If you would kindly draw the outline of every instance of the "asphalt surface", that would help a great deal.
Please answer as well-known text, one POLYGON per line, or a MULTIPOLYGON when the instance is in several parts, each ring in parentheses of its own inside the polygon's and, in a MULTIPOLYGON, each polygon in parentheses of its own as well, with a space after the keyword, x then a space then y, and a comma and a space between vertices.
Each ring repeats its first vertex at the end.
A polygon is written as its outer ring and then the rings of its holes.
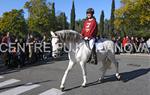
MULTIPOLYGON (((100 83, 96 81, 100 76, 101 72, 100 71, 101 64, 94 66, 96 65, 89 64, 87 65, 88 79, 88 83, 86 88, 79 87, 82 83, 82 75, 81 71, 80 66, 79 64, 76 65, 69 74, 68 78, 67 79, 65 87, 66 87, 64 93, 59 90, 61 79, 68 64, 68 61, 65 56, 57 60, 50 60, 47 62, 41 62, 32 66, 25 67, 19 70, 18 69, 8 70, 0 70, 0 95, 18 95, 16 94, 23 95, 150 95, 150 56, 146 55, 142 55, 138 54, 140 55, 122 55, 116 56, 120 64, 119 65, 119 70, 121 74, 121 80, 119 81, 114 77, 115 71, 114 65, 112 63, 112 69, 108 70, 105 77, 104 83, 100 83)), ((0 69, 3 69, 2 66, 0 69)))

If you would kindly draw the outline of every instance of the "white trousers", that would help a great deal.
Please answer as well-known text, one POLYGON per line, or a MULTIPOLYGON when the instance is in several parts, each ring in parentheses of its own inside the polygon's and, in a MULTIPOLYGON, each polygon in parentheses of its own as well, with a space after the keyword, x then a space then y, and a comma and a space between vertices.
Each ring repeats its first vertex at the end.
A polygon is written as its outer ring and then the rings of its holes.
POLYGON ((89 40, 89 45, 91 49, 93 49, 95 42, 95 38, 93 38, 89 40))

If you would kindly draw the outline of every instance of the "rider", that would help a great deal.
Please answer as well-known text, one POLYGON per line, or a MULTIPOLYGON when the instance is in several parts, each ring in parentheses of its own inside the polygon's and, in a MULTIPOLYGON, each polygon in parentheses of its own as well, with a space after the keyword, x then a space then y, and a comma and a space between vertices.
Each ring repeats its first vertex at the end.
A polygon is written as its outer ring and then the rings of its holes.
POLYGON ((92 49, 92 56, 91 54, 90 60, 93 61, 90 63, 97 64, 97 59, 95 47, 94 43, 95 45, 95 40, 97 32, 97 23, 95 17, 93 16, 94 14, 94 9, 92 8, 88 8, 86 12, 87 17, 84 23, 84 24, 81 34, 85 40, 89 40, 89 44, 91 49, 92 49), (95 59, 93 60, 91 60, 91 59, 95 59))

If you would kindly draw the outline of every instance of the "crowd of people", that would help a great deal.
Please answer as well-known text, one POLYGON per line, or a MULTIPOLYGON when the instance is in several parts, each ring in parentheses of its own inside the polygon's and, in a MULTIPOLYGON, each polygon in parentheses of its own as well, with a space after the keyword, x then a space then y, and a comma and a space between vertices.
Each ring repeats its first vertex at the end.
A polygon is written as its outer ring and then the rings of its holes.
POLYGON ((132 53, 130 54, 137 53, 150 53, 150 38, 148 39, 146 39, 142 37, 141 38, 130 36, 132 37, 126 36, 122 38, 119 36, 116 38, 112 38, 112 39, 114 42, 118 47, 116 49, 116 54, 125 53, 132 53))
MULTIPOLYGON (((51 52, 46 52, 38 50, 36 52, 33 50, 34 46, 34 44, 38 43, 42 43, 42 44, 46 42, 51 43, 51 41, 50 37, 47 38, 46 36, 40 37, 35 37, 32 35, 28 34, 26 37, 22 38, 18 38, 17 36, 13 35, 12 35, 8 32, 9 33, 4 33, 4 34, 0 36, 0 43, 6 43, 4 44, 14 43, 15 48, 11 48, 12 52, 8 51, 2 52, 3 51, 9 47, 10 46, 2 45, 1 46, 0 53, 1 57, 1 61, 9 68, 10 67, 17 67, 19 68, 23 66, 28 64, 32 64, 37 62, 39 61, 46 60, 46 59, 51 57, 52 49, 51 44, 49 44, 50 50, 49 51, 51 52), (20 49, 19 52, 17 49, 19 48, 16 46, 19 42, 22 47, 24 43, 26 48, 25 52, 22 52, 24 51, 20 49), (32 43, 31 47, 25 43, 32 43)), ((128 50, 130 54, 136 53, 150 53, 150 37, 149 39, 145 39, 142 37, 140 38, 136 37, 132 37, 126 36, 123 38, 122 39, 119 35, 117 38, 111 38, 118 47, 116 49, 116 54, 125 53, 127 53, 128 50), (148 49, 148 51, 145 50, 145 49, 146 48, 142 49, 145 44, 148 49), (131 46, 132 44, 132 48, 131 50, 131 46)), ((43 47, 42 48, 43 50, 43 47)))
MULTIPOLYGON (((4 63, 8 68, 11 67, 11 68, 13 67, 17 67, 19 68, 25 65, 29 64, 33 63, 32 64, 37 62, 38 61, 45 60, 49 57, 51 56, 51 52, 48 52, 48 53, 38 50, 34 51, 33 49, 36 43, 40 43, 44 44, 46 42, 51 43, 50 39, 45 36, 41 37, 33 37, 33 35, 28 34, 26 37, 22 38, 20 38, 7 32, 2 35, 1 35, 0 39, 1 47, 0 56, 1 54, 1 59, 2 63, 4 63), (25 51, 21 50, 23 49, 18 49, 18 42, 21 46, 25 45, 25 51), (10 48, 8 51, 9 45, 11 43, 15 43, 14 46, 14 48, 10 48), (33 43, 30 46, 26 43, 33 43), (4 50, 8 49, 7 50, 7 51, 4 50), (10 51, 11 49, 11 53, 10 51)), ((51 46, 52 45, 48 46, 51 47, 51 46)), ((42 47, 41 47, 42 49, 44 48, 42 47)), ((52 48, 48 48, 50 49, 52 48)), ((50 51, 52 50, 48 50, 50 51)))

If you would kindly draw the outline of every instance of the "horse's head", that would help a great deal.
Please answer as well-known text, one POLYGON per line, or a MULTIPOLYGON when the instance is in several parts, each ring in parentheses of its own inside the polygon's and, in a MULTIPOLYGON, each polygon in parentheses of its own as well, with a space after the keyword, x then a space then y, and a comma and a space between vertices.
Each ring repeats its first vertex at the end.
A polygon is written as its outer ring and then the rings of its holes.
POLYGON ((51 35, 52 39, 51 41, 52 45, 52 55, 55 59, 56 58, 59 56, 62 49, 62 43, 59 38, 57 34, 51 31, 51 35))

